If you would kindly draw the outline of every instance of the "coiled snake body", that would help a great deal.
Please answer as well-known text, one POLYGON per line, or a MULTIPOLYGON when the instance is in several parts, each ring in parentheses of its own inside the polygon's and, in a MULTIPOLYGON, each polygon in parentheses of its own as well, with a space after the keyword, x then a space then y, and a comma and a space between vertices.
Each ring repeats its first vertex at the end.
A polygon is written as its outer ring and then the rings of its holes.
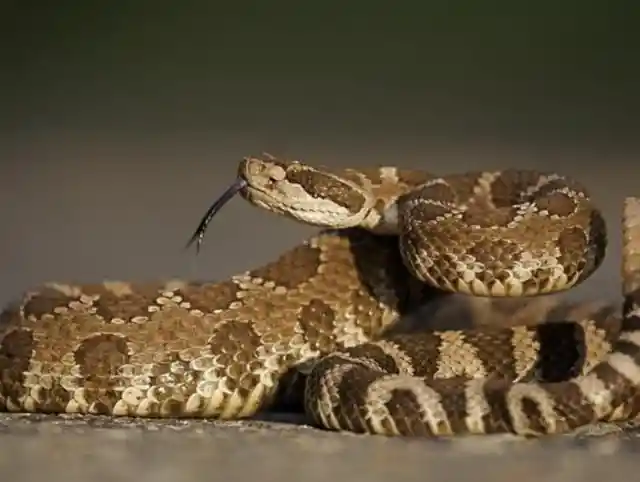
MULTIPOLYGON (((508 298, 561 291, 580 283, 600 265, 605 251, 605 224, 582 185, 557 175, 527 171, 478 172, 437 178, 423 172, 384 168, 334 171, 267 156, 242 160, 234 190, 255 205, 325 229, 266 265, 221 282, 186 282, 177 280, 145 284, 109 281, 83 285, 49 283, 7 307, 0 316, 0 410, 15 412, 103 414, 117 416, 245 418, 281 402, 302 404, 309 420, 324 428, 391 435, 442 435, 510 432, 526 436, 566 432, 588 423, 636 418, 640 405, 640 198, 627 198, 624 211, 623 282, 624 304, 620 318, 611 306, 576 306, 572 316, 534 326, 497 326, 460 330, 395 332, 398 317, 427 301, 442 300, 445 307, 453 292, 462 292, 470 305, 482 305, 489 297, 508 298)), ((201 240, 206 221, 196 234, 201 240)))

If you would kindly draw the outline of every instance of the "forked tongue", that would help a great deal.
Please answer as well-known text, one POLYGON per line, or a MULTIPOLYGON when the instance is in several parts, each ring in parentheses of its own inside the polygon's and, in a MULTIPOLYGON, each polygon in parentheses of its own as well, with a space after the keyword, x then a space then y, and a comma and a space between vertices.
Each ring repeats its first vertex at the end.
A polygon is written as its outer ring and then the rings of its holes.
POLYGON ((213 202, 201 220, 198 226, 184 248, 188 249, 195 241, 196 245, 196 252, 199 253, 207 229, 210 222, 220 209, 225 205, 238 193, 247 186, 247 181, 241 178, 237 178, 223 193, 220 197, 213 202))

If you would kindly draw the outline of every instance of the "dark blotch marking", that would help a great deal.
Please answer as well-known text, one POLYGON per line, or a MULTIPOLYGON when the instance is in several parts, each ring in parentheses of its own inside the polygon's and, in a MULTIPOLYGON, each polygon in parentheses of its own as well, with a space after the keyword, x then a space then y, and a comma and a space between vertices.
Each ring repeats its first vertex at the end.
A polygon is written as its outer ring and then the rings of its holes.
POLYGON ((506 401, 506 394, 511 384, 508 380, 491 379, 483 386, 485 398, 490 408, 489 412, 483 416, 483 422, 485 427, 485 431, 489 433, 496 432, 513 432, 513 422, 510 411, 508 409, 506 401))
POLYGON ((329 199, 353 213, 360 212, 365 205, 365 197, 361 194, 357 192, 350 186, 332 176, 301 166, 296 166, 287 170, 286 177, 288 181, 298 184, 304 188, 307 193, 314 197, 324 199, 329 199))
POLYGON ((455 195, 456 202, 461 203, 467 203, 468 201, 476 196, 476 187, 478 187, 478 179, 482 176, 482 172, 478 171, 450 175, 443 177, 455 195))
POLYGON ((305 390, 307 382, 307 375, 294 367, 290 367, 280 376, 278 386, 274 395, 272 404, 268 407, 271 412, 294 414, 300 414, 304 413, 304 404, 305 390))
POLYGON ((531 399, 524 397, 521 402, 521 409, 525 417, 528 421, 529 428, 534 430, 537 433, 546 433, 548 430, 542 412, 541 412, 537 402, 531 399))
POLYGON ((518 170, 508 169, 501 172, 499 176, 491 183, 491 196, 493 204, 498 208, 510 206, 530 199, 524 195, 525 191, 537 185, 543 173, 531 170, 518 170))
POLYGON ((626 355, 633 359, 634 363, 640 367, 640 347, 634 343, 626 340, 618 340, 615 346, 616 352, 618 352, 626 355))
MULTIPOLYGON (((543 197, 553 193, 561 189, 567 188, 576 193, 581 194, 585 197, 590 197, 586 187, 574 179, 562 176, 562 177, 548 181, 539 187, 534 194, 535 197, 543 197)), ((550 176, 547 172, 542 174, 546 176, 550 176)))
POLYGON ((65 307, 68 308, 69 303, 77 300, 77 297, 71 297, 54 288, 45 286, 29 299, 27 301, 24 305, 24 314, 25 318, 32 316, 37 319, 41 319, 43 315, 50 314, 54 314, 55 308, 65 307))
POLYGON ((394 359, 384 352, 383 348, 375 343, 366 343, 350 347, 344 351, 354 358, 366 360, 367 359, 373 360, 379 366, 381 370, 388 374, 398 374, 401 372, 400 367, 397 366, 394 359))
POLYGON ((584 330, 581 325, 574 323, 551 322, 539 325, 535 328, 540 346, 538 359, 535 369, 536 380, 543 382, 562 382, 579 375, 584 363, 586 340, 584 330))
POLYGON ((232 281, 225 281, 217 283, 191 283, 179 289, 174 290, 175 294, 181 296, 185 302, 190 303, 191 309, 196 309, 206 313, 210 313, 219 310, 226 310, 232 302, 237 301, 237 294, 240 288, 232 281))
MULTIPOLYGON (((33 334, 30 330, 22 328, 14 328, 1 335, 0 342, 0 392, 4 398, 10 400, 17 405, 21 397, 29 390, 23 386, 24 382, 24 372, 28 371, 32 355, 35 345, 33 334)), ((6 409, 6 407, 0 404, 0 408, 6 409)))
POLYGON ((402 435, 413 436, 427 436, 433 434, 428 423, 424 422, 421 417, 422 411, 421 407, 412 391, 407 389, 392 389, 390 400, 385 404, 395 422, 396 428, 402 435))
POLYGON ((119 396, 115 389, 118 367, 129 362, 129 358, 126 338, 115 334, 104 333, 85 338, 80 345, 74 352, 74 359, 79 369, 79 373, 83 378, 83 384, 85 388, 85 395, 89 404, 94 404, 95 411, 99 414, 107 414, 111 412, 119 396))
MULTIPOLYGON (((439 220, 446 214, 452 211, 452 206, 444 206, 435 201, 421 200, 419 202, 411 204, 406 204, 400 208, 400 227, 404 229, 406 236, 417 235, 418 239, 414 241, 419 243, 425 229, 425 223, 439 220)), ((398 202, 400 206, 413 195, 413 193, 405 197, 401 197, 398 202)))
POLYGON ((467 379, 463 377, 455 377, 447 379, 439 379, 429 382, 429 386, 442 395, 441 404, 448 418, 452 432, 461 434, 470 432, 466 424, 467 408, 467 403, 464 389, 467 379))
MULTIPOLYGON (((341 409, 337 409, 335 414, 339 424, 343 427, 353 426, 355 432, 365 432, 369 430, 366 425, 364 408, 368 389, 373 382, 384 376, 384 373, 372 370, 359 364, 354 364, 352 369, 345 372, 337 388, 339 396, 339 400, 332 400, 334 407, 341 406, 341 409)), ((340 356, 332 356, 324 359, 321 363, 327 368, 340 360, 340 356)), ((351 364, 351 362, 346 360, 341 362, 351 364)))
MULTIPOLYGON (((24 373, 29 370, 30 360, 36 347, 32 331, 20 325, 27 322, 21 318, 19 304, 15 302, 8 305, 0 316, 0 394, 6 400, 11 400, 15 405, 29 390, 23 386, 25 381, 24 373)), ((54 383, 50 390, 41 387, 37 394, 37 409, 44 412, 63 412, 70 398, 70 394, 59 385, 59 380, 54 377, 54 383)), ((0 409, 6 409, 6 407, 0 403, 0 409)))
MULTIPOLYGON (((401 333, 395 334, 385 337, 386 340, 397 345, 402 347, 402 351, 412 360, 415 376, 424 377, 429 379, 433 379, 438 369, 437 362, 440 356, 439 349, 442 340, 438 333, 430 332, 417 332, 413 333, 401 333)), ((394 364, 389 367, 396 367, 395 362, 391 361, 394 364)), ((399 372, 398 367, 393 370, 399 372)))
POLYGON ((489 210, 482 208, 478 208, 472 207, 464 212, 462 220, 469 225, 476 225, 482 227, 489 227, 494 226, 505 227, 512 222, 514 217, 516 214, 516 208, 509 206, 496 209, 489 210))
POLYGON ((476 352, 478 357, 488 372, 488 376, 511 381, 519 375, 516 371, 513 349, 513 329, 501 327, 487 326, 482 328, 471 330, 465 333, 465 342, 477 348, 476 352))
POLYGON ((336 320, 335 313, 331 307, 318 299, 313 299, 307 304, 302 307, 298 316, 298 320, 304 331, 304 335, 308 342, 310 342, 313 349, 318 349, 323 353, 327 353, 335 349, 335 344, 333 340, 333 334, 334 324, 336 320))
POLYGON ((212 352, 216 354, 218 363, 224 368, 229 376, 227 380, 227 387, 231 390, 236 390, 241 397, 247 397, 251 391, 260 381, 258 376, 250 372, 255 371, 257 362, 255 355, 256 351, 262 346, 262 339, 254 329, 251 323, 229 321, 217 325, 214 333, 209 340, 209 345, 212 352))
POLYGON ((278 286, 282 286, 288 288, 294 288, 316 274, 320 261, 321 250, 307 245, 302 245, 294 248, 280 256, 277 260, 257 269, 251 271, 249 276, 262 278, 266 281, 272 281, 278 286))
POLYGON ((139 284, 130 286, 131 292, 123 292, 123 294, 119 294, 109 289, 105 286, 100 284, 82 286, 83 292, 89 295, 96 295, 100 297, 92 303, 96 310, 96 314, 102 317, 108 322, 114 318, 118 318, 128 321, 132 318, 138 316, 149 316, 148 306, 155 304, 155 299, 159 296, 163 286, 159 284, 139 284))
POLYGON ((590 244, 596 246, 598 249, 593 250, 593 254, 589 257, 585 271, 586 273, 590 273, 599 267, 604 259, 606 253, 607 235, 607 227, 606 222, 600 211, 596 209, 592 209, 589 214, 589 224, 588 239, 590 244))
POLYGON ((583 396, 579 388, 573 383, 564 382, 545 385, 545 389, 554 401, 554 407, 560 418, 558 422, 564 430, 571 430, 589 423, 593 423, 597 421, 596 416, 590 404, 583 396))
POLYGON ((627 293, 624 298, 623 305, 623 313, 622 330, 627 331, 633 331, 640 330, 640 317, 635 315, 631 316, 630 314, 636 307, 640 307, 640 287, 627 293))
POLYGON ((563 217, 569 216, 575 213, 578 206, 574 199, 563 192, 555 191, 535 199, 534 203, 539 210, 546 210, 551 215, 557 215, 563 217))
POLYGON ((451 212, 451 208, 432 202, 424 201, 411 207, 409 214, 415 221, 417 223, 424 223, 437 220, 446 214, 451 212))
POLYGON ((570 278, 585 268, 586 264, 584 258, 585 254, 589 247, 588 240, 583 230, 576 226, 572 226, 563 230, 559 235, 557 241, 557 245, 560 252, 559 262, 566 267, 567 273, 570 278))

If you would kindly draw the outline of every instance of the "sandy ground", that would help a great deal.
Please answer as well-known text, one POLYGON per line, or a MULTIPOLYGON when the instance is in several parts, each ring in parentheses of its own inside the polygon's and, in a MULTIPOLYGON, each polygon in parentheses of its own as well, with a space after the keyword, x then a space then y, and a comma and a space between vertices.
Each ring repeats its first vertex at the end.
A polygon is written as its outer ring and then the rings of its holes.
POLYGON ((364 481, 407 480, 436 480, 526 481, 545 480, 549 482, 575 480, 587 482, 619 477, 637 471, 636 455, 640 441, 629 434, 622 440, 619 433, 578 442, 560 437, 542 442, 515 440, 507 435, 439 442, 329 433, 303 426, 272 422, 138 422, 93 418, 80 420, 65 418, 1 416, 0 424, 0 471, 9 480, 21 481, 46 479, 52 481, 97 480, 145 481, 256 479, 268 481, 323 480, 331 479, 364 481))
MULTIPOLYGON (((555 5, 548 15, 483 16, 480 22, 437 11, 394 16, 398 29, 389 31, 386 12, 381 21, 363 18, 369 5, 327 34, 327 25, 337 17, 310 13, 285 24, 291 9, 277 11, 274 4, 257 14, 228 15, 212 3, 205 7, 166 8, 159 2, 123 2, 97 13, 91 8, 51 7, 51 11, 2 12, 11 21, 1 30, 10 55, 3 57, 0 97, 0 304, 45 281, 145 280, 174 277, 220 279, 263 263, 313 231, 234 201, 214 220, 201 256, 181 250, 206 207, 232 180, 240 157, 265 151, 335 166, 390 164, 439 172, 516 167, 557 170, 574 176, 588 185, 609 222, 610 248, 603 267, 568 297, 620 301, 620 212, 624 195, 640 195, 637 130, 639 105, 637 59, 624 35, 632 15, 619 15, 613 35, 604 32, 610 11, 575 20, 575 11, 555 5)), ((588 481, 637 473, 635 434, 616 432, 580 443, 561 437, 532 443, 495 437, 438 442, 328 433, 291 423, 259 422, 230 423, 126 421, 2 415, 0 419, 0 472, 5 480, 79 481, 84 480, 161 481, 192 480, 364 480, 588 481)))

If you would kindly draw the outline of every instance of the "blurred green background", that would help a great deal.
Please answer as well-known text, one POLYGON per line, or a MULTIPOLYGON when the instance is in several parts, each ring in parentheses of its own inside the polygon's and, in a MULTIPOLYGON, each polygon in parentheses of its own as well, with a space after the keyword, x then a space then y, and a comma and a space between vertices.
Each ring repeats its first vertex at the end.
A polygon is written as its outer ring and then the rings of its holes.
POLYGON ((588 184, 610 220, 613 247, 604 270, 586 283, 582 293, 612 296, 619 294, 619 208, 623 195, 640 194, 637 130, 640 124, 638 4, 630 2, 340 2, 246 2, 228 5, 202 1, 120 1, 112 2, 4 2, 0 22, 2 34, 0 173, 0 219, 5 233, 0 242, 0 297, 6 300, 30 286, 51 279, 86 281, 105 277, 139 279, 172 276, 219 278, 263 262, 300 240, 311 229, 259 212, 237 200, 217 218, 203 253, 197 258, 180 250, 208 203, 231 181, 239 158, 264 151, 334 166, 388 164, 445 172, 510 166, 560 170, 588 184))
POLYGON ((3 29, 10 37, 4 41, 8 56, 5 66, 10 88, 6 91, 10 126, 19 131, 52 127, 141 135, 160 132, 172 136, 222 133, 266 132, 277 143, 294 139, 342 136, 350 132, 362 141, 383 134, 463 140, 471 137, 504 136, 526 142, 544 138, 578 143, 589 134, 617 141, 633 139, 639 105, 637 92, 640 73, 636 40, 640 8, 631 2, 460 2, 439 5, 435 2, 244 2, 225 6, 216 2, 120 1, 112 2, 64 2, 29 8, 22 2, 20 12, 4 12, 3 29))

